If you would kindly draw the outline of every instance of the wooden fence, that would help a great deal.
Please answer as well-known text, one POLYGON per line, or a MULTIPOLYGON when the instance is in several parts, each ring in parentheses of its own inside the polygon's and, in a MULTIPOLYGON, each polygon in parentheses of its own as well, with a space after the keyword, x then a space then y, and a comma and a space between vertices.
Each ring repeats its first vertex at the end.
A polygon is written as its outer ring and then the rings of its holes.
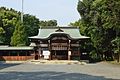
POLYGON ((0 56, 0 60, 3 61, 25 61, 30 59, 34 59, 34 56, 0 56))

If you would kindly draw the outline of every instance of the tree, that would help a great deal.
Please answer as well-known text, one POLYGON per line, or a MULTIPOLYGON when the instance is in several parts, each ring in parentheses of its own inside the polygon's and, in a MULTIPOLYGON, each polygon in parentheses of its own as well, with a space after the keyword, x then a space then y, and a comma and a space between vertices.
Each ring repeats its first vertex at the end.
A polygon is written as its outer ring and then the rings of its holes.
POLYGON ((16 11, 14 10, 12 10, 12 11, 4 7, 1 7, 0 10, 0 26, 3 31, 4 29, 4 34, 0 35, 1 38, 3 43, 5 44, 9 44, 11 40, 12 39, 10 39, 13 34, 16 22, 18 18, 18 15, 16 11))
POLYGON ((0 19, 0 41, 2 44, 5 39, 4 38, 5 30, 3 28, 3 24, 1 16, 0 19))
MULTIPOLYGON (((116 41, 116 37, 118 37, 120 36, 118 35, 116 36, 116 31, 119 34, 120 34, 120 14, 119 16, 120 10, 120 1, 116 0, 112 1, 114 0, 82 0, 84 1, 80 1, 79 0, 77 9, 81 16, 81 17, 80 21, 77 22, 81 23, 79 25, 80 29, 83 34, 91 37, 91 43, 94 48, 91 51, 92 54, 97 53, 94 55, 98 54, 97 57, 101 59, 106 59, 106 60, 114 58, 113 57, 112 52, 114 52, 112 44, 113 44, 114 40, 116 41), (104 56, 106 57, 103 57, 104 56)), ((118 38, 117 39, 118 41, 118 38)))
POLYGON ((38 34, 38 29, 40 28, 39 25, 39 19, 34 16, 27 14, 25 14, 24 17, 24 21, 23 25, 27 28, 25 28, 27 33, 27 37, 32 36, 34 36, 38 34))
POLYGON ((42 27, 44 27, 53 26, 53 27, 57 26, 57 21, 55 20, 50 20, 46 21, 40 21, 39 25, 42 27))
MULTIPOLYGON (((16 34, 19 32, 21 32, 18 30, 19 29, 23 30, 24 31, 21 31, 23 34, 24 36, 25 34, 26 38, 31 37, 29 36, 34 36, 38 34, 38 30, 40 27, 41 26, 45 27, 48 26, 57 26, 57 21, 55 20, 43 21, 39 21, 39 19, 32 15, 26 14, 24 14, 24 21, 22 25, 21 26, 20 20, 20 16, 21 12, 19 12, 11 8, 9 9, 10 8, 1 7, 0 10, 0 39, 3 43, 4 44, 10 45, 11 44, 15 46, 16 44, 16 46, 20 43, 18 42, 14 42, 16 43, 12 42, 15 40, 12 38, 16 36, 14 35, 19 36, 20 36, 20 37, 17 38, 23 37, 22 36, 16 34), (20 28, 22 27, 23 29, 20 28), (17 27, 19 28, 17 29, 17 27), (24 33, 22 32, 26 32, 24 33)), ((27 45, 29 45, 29 44, 28 40, 23 38, 23 40, 27 40, 25 42, 21 42, 27 45)))
POLYGON ((17 22, 15 29, 15 30, 12 37, 11 38, 11 45, 14 46, 25 46, 27 42, 26 43, 27 39, 27 34, 25 30, 26 30, 24 26, 22 26, 24 25, 19 22, 17 22))
MULTIPOLYGON (((5 32, 1 34, 0 33, 0 38, 3 43, 6 44, 10 45, 11 41, 11 37, 12 37, 15 30, 16 24, 17 23, 18 23, 20 19, 20 15, 21 13, 17 11, 16 11, 13 9, 12 8, 10 9, 3 7, 1 7, 0 10, 0 27, 1 31, 5 32)), ((25 14, 24 17, 24 23, 23 24, 25 28, 26 33, 26 37, 33 36, 37 35, 39 27, 39 19, 38 19, 34 16, 27 14, 25 14)), ((29 44, 28 41, 27 42, 26 40, 27 44, 29 44)))

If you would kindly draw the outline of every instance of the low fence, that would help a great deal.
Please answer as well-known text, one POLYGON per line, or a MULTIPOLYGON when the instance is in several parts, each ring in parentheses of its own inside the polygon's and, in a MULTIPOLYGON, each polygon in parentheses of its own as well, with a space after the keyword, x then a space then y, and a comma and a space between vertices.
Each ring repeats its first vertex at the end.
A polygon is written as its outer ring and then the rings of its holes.
POLYGON ((30 59, 34 59, 34 56, 0 56, 0 60, 3 61, 25 61, 30 59))

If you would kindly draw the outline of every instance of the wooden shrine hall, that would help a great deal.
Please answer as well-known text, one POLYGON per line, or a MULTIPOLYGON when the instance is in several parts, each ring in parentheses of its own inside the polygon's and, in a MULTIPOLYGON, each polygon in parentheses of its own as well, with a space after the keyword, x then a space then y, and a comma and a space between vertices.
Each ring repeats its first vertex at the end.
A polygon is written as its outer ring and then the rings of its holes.
POLYGON ((81 41, 83 41, 89 38, 90 37, 82 36, 80 33, 79 28, 75 27, 42 27, 39 31, 38 35, 36 36, 29 37, 29 39, 31 43, 32 44, 29 46, 33 46, 35 50, 34 52, 36 61, 38 59, 42 59, 57 60, 65 60, 80 59, 80 54, 81 56, 80 49, 80 45, 81 41))

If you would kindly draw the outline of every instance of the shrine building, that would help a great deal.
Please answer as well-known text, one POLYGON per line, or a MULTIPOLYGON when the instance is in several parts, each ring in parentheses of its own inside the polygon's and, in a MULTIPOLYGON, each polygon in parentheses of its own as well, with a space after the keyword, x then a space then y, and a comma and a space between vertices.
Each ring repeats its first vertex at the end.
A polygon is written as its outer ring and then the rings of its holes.
POLYGON ((82 36, 80 33, 80 29, 76 27, 44 27, 40 29, 39 28, 39 32, 37 36, 35 36, 29 37, 31 43, 31 47, 32 45, 35 49, 35 59, 42 59, 57 60, 71 60, 77 58, 79 59, 81 54, 80 47, 81 42, 82 42, 90 37, 82 36))

